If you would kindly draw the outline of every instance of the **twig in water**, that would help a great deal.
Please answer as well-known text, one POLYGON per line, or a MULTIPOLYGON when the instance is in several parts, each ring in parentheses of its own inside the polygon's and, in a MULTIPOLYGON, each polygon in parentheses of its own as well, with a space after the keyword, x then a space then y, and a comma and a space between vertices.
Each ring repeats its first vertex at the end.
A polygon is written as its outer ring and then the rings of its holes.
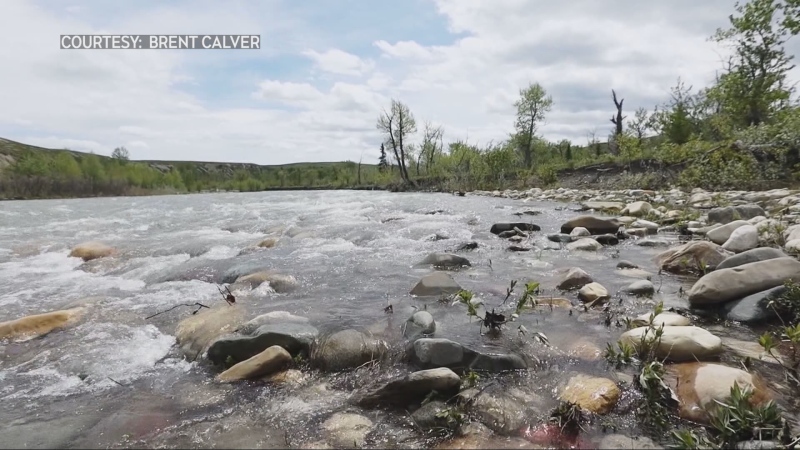
POLYGON ((224 290, 228 293, 227 294, 218 286, 217 286, 220 293, 223 297, 224 299, 229 305, 233 305, 236 301, 236 299, 230 291, 226 285, 224 290))
POLYGON ((147 320, 154 317, 159 315, 170 311, 183 306, 198 306, 198 308, 192 312, 192 315, 196 314, 200 309, 205 308, 210 308, 205 305, 198 302, 194 302, 196 303, 190 304, 191 303, 179 304, 174 306, 166 310, 156 313, 145 318, 147 320))
POLYGON ((126 387, 126 385, 110 377, 106 377, 110 380, 120 386, 125 387, 126 387))

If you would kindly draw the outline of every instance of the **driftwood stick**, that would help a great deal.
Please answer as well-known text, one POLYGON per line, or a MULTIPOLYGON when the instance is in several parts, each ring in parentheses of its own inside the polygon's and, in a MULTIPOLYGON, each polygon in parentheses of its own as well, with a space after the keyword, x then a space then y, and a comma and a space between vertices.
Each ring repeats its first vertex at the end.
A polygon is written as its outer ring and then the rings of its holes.
POLYGON ((163 311, 158 312, 149 316, 144 319, 147 320, 159 315, 173 310, 179 307, 187 306, 190 307, 194 306, 198 306, 198 308, 192 312, 193 315, 197 313, 200 309, 205 308, 210 308, 202 303, 197 302, 192 304, 188 303, 183 304, 179 304, 172 307, 163 311))

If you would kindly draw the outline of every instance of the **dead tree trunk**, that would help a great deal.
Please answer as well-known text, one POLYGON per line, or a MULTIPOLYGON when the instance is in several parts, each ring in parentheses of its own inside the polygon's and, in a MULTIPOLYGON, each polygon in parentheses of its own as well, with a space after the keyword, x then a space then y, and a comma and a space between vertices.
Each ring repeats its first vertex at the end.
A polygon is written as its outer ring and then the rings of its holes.
POLYGON ((612 88, 612 97, 617 111, 616 116, 612 116, 611 121, 615 126, 615 135, 621 135, 623 132, 623 121, 626 117, 622 116, 622 111, 624 99, 618 101, 617 96, 614 90, 612 88))

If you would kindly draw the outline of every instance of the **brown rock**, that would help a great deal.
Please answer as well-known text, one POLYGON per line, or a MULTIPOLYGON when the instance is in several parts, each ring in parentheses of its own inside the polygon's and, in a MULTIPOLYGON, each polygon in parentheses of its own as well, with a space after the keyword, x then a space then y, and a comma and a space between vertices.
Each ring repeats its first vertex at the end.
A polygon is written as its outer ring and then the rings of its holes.
POLYGON ((557 285, 557 289, 561 290, 565 290, 579 289, 588 284, 594 281, 588 273, 577 267, 573 267, 568 270, 561 282, 557 285))
POLYGON ((604 301, 609 298, 609 294, 606 288, 600 284, 596 282, 592 282, 582 287, 579 291, 578 295, 579 299, 585 303, 589 303, 597 301, 604 301))
POLYGON ((568 348, 568 354, 573 357, 590 361, 596 361, 602 359, 603 355, 603 350, 595 344, 586 340, 581 339, 571 344, 568 348))
POLYGON ((576 404, 582 408, 598 414, 606 414, 615 406, 620 396, 620 391, 616 384, 610 379, 595 377, 580 374, 572 377, 560 395, 561 400, 570 402, 576 404))
POLYGON ((277 273, 273 271, 260 271, 247 275, 241 276, 235 280, 234 285, 246 285, 252 288, 255 288, 268 281, 270 287, 277 293, 283 293, 290 292, 297 288, 298 283, 294 276, 277 273))
POLYGON ((184 353, 191 358, 195 358, 199 353, 204 353, 213 342, 222 335, 233 332, 243 324, 244 311, 240 305, 219 304, 209 309, 205 309, 182 320, 176 328, 175 334, 177 342, 184 353))
POLYGON ((45 335, 57 329, 63 328, 73 324, 79 320, 85 312, 85 308, 79 307, 71 309, 56 311, 23 317, 15 320, 0 323, 0 339, 21 340, 26 340, 45 335))
POLYGON ((680 407, 679 413, 681 417, 702 423, 709 423, 708 409, 716 404, 714 400, 723 402, 729 399, 731 387, 736 383, 742 388, 747 388, 753 390, 754 394, 751 398, 752 405, 760 405, 770 399, 771 395, 764 381, 758 375, 749 373, 739 369, 718 364, 693 362, 671 365, 667 366, 666 382, 678 396, 680 407))
POLYGON ((262 240, 258 245, 258 247, 267 248, 271 248, 275 246, 277 244, 278 240, 277 238, 269 238, 262 240))
POLYGON ((85 242, 73 247, 69 255, 71 257, 77 257, 87 261, 103 257, 111 256, 116 253, 115 249, 100 242, 93 241, 89 242, 85 242))
POLYGON ((616 234, 621 225, 616 219, 603 219, 598 217, 586 215, 588 216, 580 216, 570 220, 561 226, 561 233, 568 234, 576 227, 582 227, 587 229, 592 235, 611 234, 616 234))
POLYGON ((702 267, 713 269, 731 254, 716 244, 706 241, 693 241, 678 247, 667 250, 656 257, 656 262, 659 268, 667 272, 676 274, 703 273, 702 267))
POLYGON ((217 381, 227 382, 244 380, 266 375, 276 372, 292 361, 291 355, 282 347, 275 345, 252 357, 244 361, 237 363, 217 376, 217 381))

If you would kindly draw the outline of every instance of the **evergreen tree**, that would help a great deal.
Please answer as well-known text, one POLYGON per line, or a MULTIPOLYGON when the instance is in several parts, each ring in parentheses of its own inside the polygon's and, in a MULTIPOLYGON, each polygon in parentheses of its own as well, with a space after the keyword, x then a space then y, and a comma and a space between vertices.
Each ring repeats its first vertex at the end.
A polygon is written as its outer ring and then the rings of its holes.
POLYGON ((383 143, 382 142, 380 149, 380 155, 378 167, 381 172, 385 172, 386 169, 388 165, 386 157, 386 153, 385 148, 383 143))

